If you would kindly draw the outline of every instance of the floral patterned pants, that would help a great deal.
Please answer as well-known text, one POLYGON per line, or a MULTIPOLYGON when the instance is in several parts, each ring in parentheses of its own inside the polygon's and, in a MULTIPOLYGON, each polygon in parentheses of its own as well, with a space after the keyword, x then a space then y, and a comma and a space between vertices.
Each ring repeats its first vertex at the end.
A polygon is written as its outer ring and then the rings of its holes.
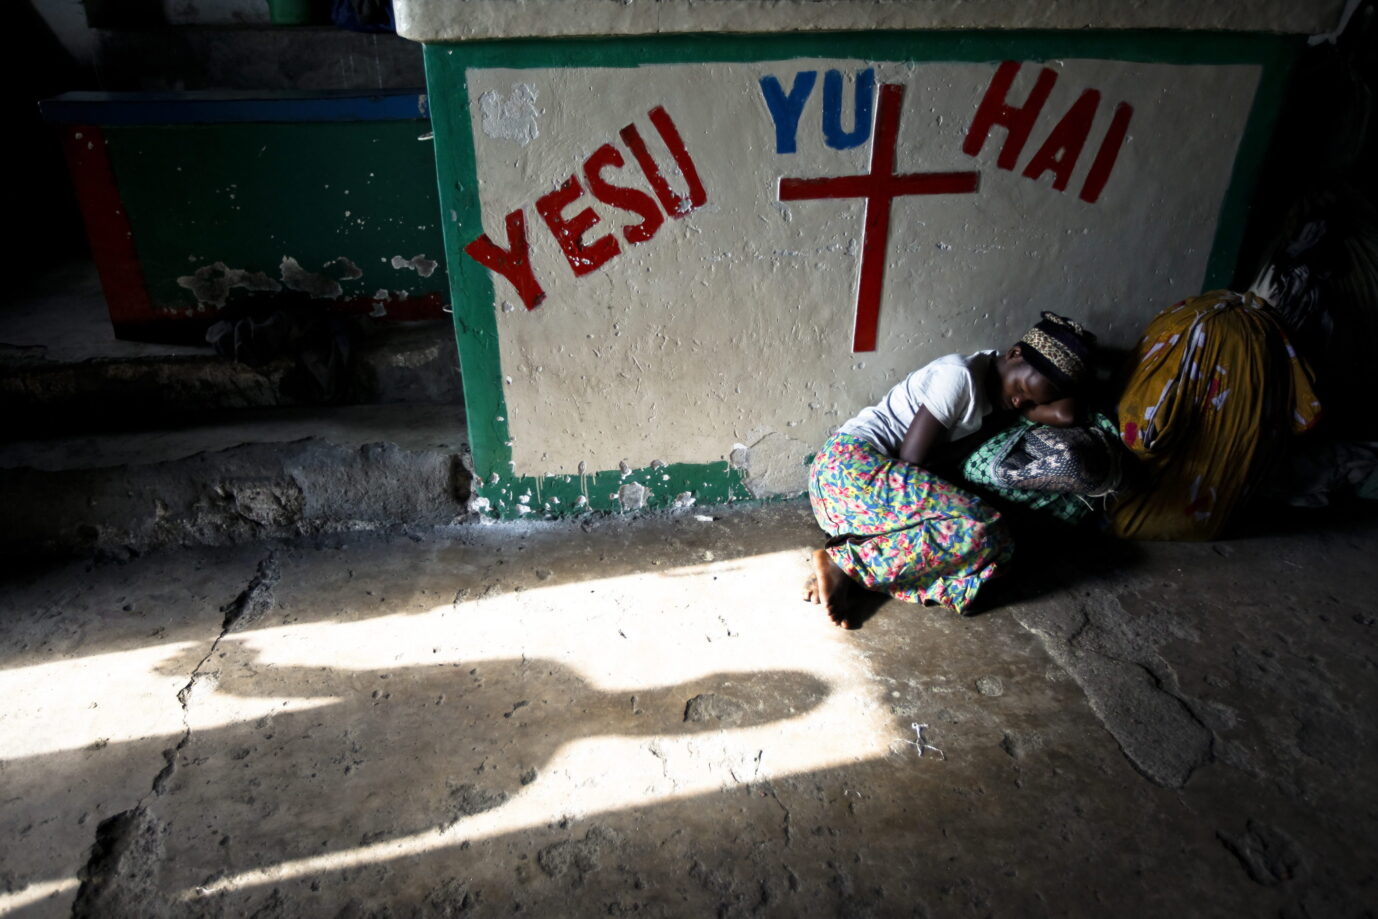
POLYGON ((862 586, 910 602, 937 603, 961 613, 971 604, 984 581, 997 575, 1012 557, 1013 543, 999 514, 976 497, 917 467, 892 459, 864 439, 836 433, 813 459, 809 488, 812 508, 819 524, 830 537, 827 553, 838 567, 862 586))

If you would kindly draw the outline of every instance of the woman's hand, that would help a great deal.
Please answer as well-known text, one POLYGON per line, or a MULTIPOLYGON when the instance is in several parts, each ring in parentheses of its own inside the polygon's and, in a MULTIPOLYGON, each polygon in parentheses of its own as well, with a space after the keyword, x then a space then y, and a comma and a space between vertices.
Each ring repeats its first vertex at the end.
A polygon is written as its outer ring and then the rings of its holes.
POLYGON ((1069 427, 1076 423, 1078 412, 1078 407, 1074 397, 1065 397, 1049 403, 1032 405, 1023 409, 1022 413, 1024 417, 1035 423, 1056 427, 1069 427))
POLYGON ((921 405, 913 419, 900 446, 898 459, 911 465, 921 466, 935 444, 947 436, 947 429, 921 405))

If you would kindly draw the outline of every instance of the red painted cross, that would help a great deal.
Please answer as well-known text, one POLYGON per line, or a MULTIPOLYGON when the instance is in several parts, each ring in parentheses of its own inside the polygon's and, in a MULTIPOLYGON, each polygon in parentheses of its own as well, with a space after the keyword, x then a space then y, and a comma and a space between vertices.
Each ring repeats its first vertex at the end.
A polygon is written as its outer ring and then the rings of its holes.
POLYGON ((824 178, 780 178, 778 198, 782 201, 860 197, 867 199, 853 346, 853 352, 875 351, 878 319, 888 240, 892 201, 898 196, 967 193, 977 192, 979 185, 979 172, 918 173, 894 174, 895 152, 904 87, 898 84, 881 84, 872 148, 871 167, 869 174, 824 178))

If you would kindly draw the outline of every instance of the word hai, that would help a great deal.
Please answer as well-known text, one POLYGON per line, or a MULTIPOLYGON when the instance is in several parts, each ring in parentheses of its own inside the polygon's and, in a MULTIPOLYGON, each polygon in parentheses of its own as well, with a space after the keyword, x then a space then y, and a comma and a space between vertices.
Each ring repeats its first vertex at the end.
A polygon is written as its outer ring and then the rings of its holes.
MULTIPOLYGON (((1008 95, 1021 66, 1018 62, 1006 61, 999 66, 976 113, 962 146, 963 152, 973 157, 979 154, 993 128, 999 126, 1007 132, 996 162, 998 168, 1009 171, 1014 169, 1057 79, 1057 73, 1048 67, 1042 70, 1023 105, 1010 105, 1008 95)), ((1090 134, 1093 121, 1101 100, 1101 92, 1087 88, 1060 119, 1039 148, 1027 162, 1022 172, 1023 177, 1037 180, 1050 171, 1053 175, 1052 188, 1065 192, 1090 134)), ((1079 193, 1080 200, 1096 203, 1109 179, 1126 136, 1133 113, 1133 107, 1124 101, 1115 106, 1110 124, 1099 146, 1079 193)))
MULTIPOLYGON (((590 240, 586 237, 601 221, 597 211, 587 206, 571 215, 567 212, 588 194, 604 205, 636 215, 641 221, 620 227, 620 234, 629 246, 652 240, 667 218, 680 219, 707 203, 706 190, 675 123, 663 107, 658 106, 647 113, 687 186, 683 196, 672 189, 634 122, 619 130, 619 136, 654 195, 631 185, 615 184, 603 174, 628 166, 621 149, 606 142, 586 158, 579 173, 570 175, 560 186, 537 199, 533 205, 561 249, 574 274, 580 278, 596 270, 621 253, 622 245, 611 232, 590 240)), ((546 294, 529 259, 530 249, 524 209, 519 208, 506 215, 506 248, 497 244, 485 233, 470 242, 463 250, 478 263, 504 277, 516 290, 528 311, 542 304, 546 294)))

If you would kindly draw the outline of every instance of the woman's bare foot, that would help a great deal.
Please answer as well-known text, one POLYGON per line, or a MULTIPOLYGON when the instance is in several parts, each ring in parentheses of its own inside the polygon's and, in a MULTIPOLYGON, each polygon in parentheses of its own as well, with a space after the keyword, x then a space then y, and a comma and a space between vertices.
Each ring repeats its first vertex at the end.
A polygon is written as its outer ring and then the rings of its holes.
POLYGON ((851 582, 845 573, 833 563, 825 550, 821 549, 814 552, 811 559, 813 574, 806 582, 804 600, 823 605, 830 619, 837 625, 844 628, 851 628, 847 616, 849 612, 848 594, 851 582))

